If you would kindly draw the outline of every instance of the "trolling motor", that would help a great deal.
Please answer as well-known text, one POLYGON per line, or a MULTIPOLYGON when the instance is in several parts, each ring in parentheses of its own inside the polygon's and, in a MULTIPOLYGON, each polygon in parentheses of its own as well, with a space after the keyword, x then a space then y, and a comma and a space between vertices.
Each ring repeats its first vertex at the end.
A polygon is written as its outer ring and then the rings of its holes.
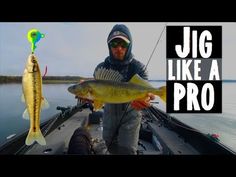
POLYGON ((66 112, 65 111, 70 109, 70 107, 65 107, 57 106, 56 108, 57 110, 61 110, 62 112, 66 112))
POLYGON ((70 114, 72 110, 72 108, 70 106, 66 107, 57 106, 56 109, 61 111, 61 116, 64 118, 70 115, 70 114))

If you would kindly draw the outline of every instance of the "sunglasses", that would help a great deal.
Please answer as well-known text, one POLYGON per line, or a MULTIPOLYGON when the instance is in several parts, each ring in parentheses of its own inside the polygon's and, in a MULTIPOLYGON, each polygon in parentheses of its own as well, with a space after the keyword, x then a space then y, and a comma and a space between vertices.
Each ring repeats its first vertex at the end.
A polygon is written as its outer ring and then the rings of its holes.
POLYGON ((112 48, 118 48, 116 47, 121 46, 123 48, 128 48, 129 44, 124 41, 112 41, 109 43, 112 48))

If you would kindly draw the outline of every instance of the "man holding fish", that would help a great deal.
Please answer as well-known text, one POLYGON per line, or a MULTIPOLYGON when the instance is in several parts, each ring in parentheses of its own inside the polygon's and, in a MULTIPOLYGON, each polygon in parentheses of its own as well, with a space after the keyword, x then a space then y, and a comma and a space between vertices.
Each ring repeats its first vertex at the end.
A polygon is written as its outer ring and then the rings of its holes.
POLYGON ((101 109, 104 104, 103 131, 103 139, 105 140, 108 150, 112 154, 136 154, 138 145, 139 133, 142 116, 140 110, 150 106, 150 100, 154 100, 156 94, 165 101, 165 87, 157 88, 152 87, 147 81, 148 77, 145 65, 135 59, 132 53, 132 38, 129 30, 124 24, 117 24, 112 29, 108 36, 107 40, 109 51, 109 56, 101 63, 96 68, 94 74, 94 80, 85 81, 79 84, 74 85, 68 88, 68 91, 76 95, 80 98, 84 99, 93 100, 93 105, 95 110, 101 109))

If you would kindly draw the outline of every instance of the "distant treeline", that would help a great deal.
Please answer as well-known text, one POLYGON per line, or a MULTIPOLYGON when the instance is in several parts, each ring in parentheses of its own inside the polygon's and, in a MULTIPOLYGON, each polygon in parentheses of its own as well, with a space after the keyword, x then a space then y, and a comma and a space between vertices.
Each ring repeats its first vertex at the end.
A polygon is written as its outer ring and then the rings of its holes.
MULTIPOLYGON (((82 79, 87 79, 79 76, 46 76, 44 77, 43 78, 43 83, 71 83, 78 82, 82 79)), ((21 83, 22 81, 22 76, 0 76, 0 83, 21 83)))
MULTIPOLYGON (((43 77, 43 83, 56 83, 54 84, 63 83, 75 83, 81 81, 79 80, 83 80, 92 79, 90 78, 86 78, 78 76, 47 76, 43 77)), ((0 84, 3 83, 21 83, 22 81, 22 76, 0 76, 0 84)), ((236 80, 228 80, 226 79, 222 81, 225 82, 236 82, 236 80)), ((151 81, 165 82, 167 80, 148 80, 151 81)))

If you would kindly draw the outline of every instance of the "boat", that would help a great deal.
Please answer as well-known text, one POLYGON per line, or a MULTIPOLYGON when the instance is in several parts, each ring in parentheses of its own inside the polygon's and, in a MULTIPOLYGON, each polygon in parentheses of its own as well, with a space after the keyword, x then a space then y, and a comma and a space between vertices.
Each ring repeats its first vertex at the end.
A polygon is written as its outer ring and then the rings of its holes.
MULTIPOLYGON (((45 137, 47 144, 46 146, 42 146, 36 143, 30 146, 25 145, 25 139, 28 133, 28 131, 7 141, 4 145, 0 147, 0 154, 31 155, 66 155, 70 154, 85 155, 110 155, 102 138, 102 133, 103 129, 102 124, 103 111, 93 112, 90 104, 86 103, 73 106, 63 107, 58 106, 57 109, 61 111, 61 112, 55 115, 47 121, 41 124, 41 128, 42 132, 45 137)), ((191 155, 214 154, 212 155, 224 154, 235 155, 235 152, 220 142, 218 138, 212 135, 203 133, 196 129, 187 125, 159 109, 158 107, 153 105, 146 109, 142 110, 142 119, 139 137, 138 148, 137 155, 191 155)))

